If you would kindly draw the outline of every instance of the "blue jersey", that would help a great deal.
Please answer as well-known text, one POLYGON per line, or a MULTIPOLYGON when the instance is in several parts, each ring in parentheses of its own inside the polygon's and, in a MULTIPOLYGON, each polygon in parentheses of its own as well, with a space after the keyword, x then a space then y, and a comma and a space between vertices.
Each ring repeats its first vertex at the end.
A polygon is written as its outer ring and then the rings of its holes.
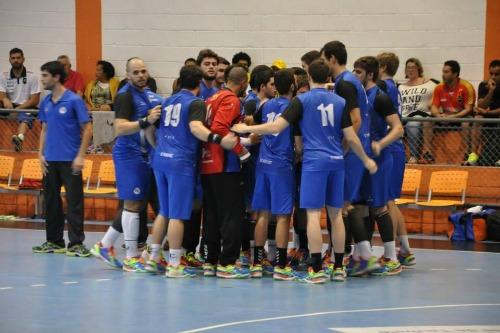
POLYGON ((321 88, 315 88, 310 91, 296 97, 300 102, 302 106, 302 116, 299 123, 303 138, 303 144, 304 148, 302 169, 305 171, 327 171, 341 169, 344 167, 342 142, 343 138, 343 128, 351 126, 349 115, 345 110, 345 100, 336 94, 321 88))
MULTIPOLYGON (((281 171, 293 169, 294 155, 294 149, 292 133, 292 128, 290 126, 282 132, 278 134, 265 135, 261 141, 259 156, 258 167, 267 172, 281 173, 281 171)), ((290 100, 283 97, 276 97, 266 102, 262 108, 262 122, 272 122, 283 113, 290 104, 290 100)))
POLYGON ((386 115, 386 109, 388 105, 389 109, 392 105, 391 101, 387 98, 388 96, 376 85, 366 91, 369 103, 371 126, 370 130, 371 132, 371 139, 375 141, 379 141, 387 135, 388 131, 388 125, 385 119, 386 115), (381 105, 384 100, 386 101, 385 105, 381 105), (385 97, 385 99, 381 98, 385 97))
POLYGON ((157 144, 153 161, 153 168, 167 174, 179 174, 189 176, 196 174, 196 168, 199 157, 200 149, 199 141, 191 132, 189 124, 192 119, 191 114, 193 103, 197 101, 202 104, 204 109, 204 102, 187 90, 182 90, 166 99, 162 104, 162 111, 156 136, 156 140, 157 144))
POLYGON ((52 101, 52 93, 45 97, 40 105, 39 120, 46 125, 46 135, 43 155, 47 161, 73 161, 77 155, 81 144, 81 125, 90 121, 88 111, 82 99, 77 95, 67 89, 56 103, 52 101))
MULTIPOLYGON (((136 121, 148 115, 148 111, 153 108, 162 103, 162 97, 154 93, 148 88, 141 91, 129 83, 128 83, 120 89, 115 100, 115 106, 116 118, 126 119, 130 121, 136 121)), ((143 130, 133 134, 118 136, 113 149, 113 154, 114 158, 122 159, 128 159, 138 157, 143 157, 149 154, 151 147, 145 138, 143 130)))
POLYGON ((361 125, 357 134, 365 151, 370 152, 371 151, 370 128, 370 123, 368 101, 365 90, 363 86, 359 80, 353 73, 348 71, 345 71, 335 78, 335 89, 337 90, 338 84, 342 81, 350 82, 355 86, 357 94, 357 98, 358 106, 360 110, 361 121, 361 125))
POLYGON ((200 88, 199 97, 206 101, 209 98, 215 94, 215 93, 220 90, 217 87, 213 86, 212 88, 208 88, 203 80, 202 80, 200 84, 200 88))
MULTIPOLYGON (((388 79, 384 80, 386 85, 386 94, 390 97, 394 107, 401 121, 402 120, 401 97, 400 92, 393 79, 388 79)), ((386 149, 404 151, 404 147, 402 139, 398 139, 398 140, 390 144, 386 149)))

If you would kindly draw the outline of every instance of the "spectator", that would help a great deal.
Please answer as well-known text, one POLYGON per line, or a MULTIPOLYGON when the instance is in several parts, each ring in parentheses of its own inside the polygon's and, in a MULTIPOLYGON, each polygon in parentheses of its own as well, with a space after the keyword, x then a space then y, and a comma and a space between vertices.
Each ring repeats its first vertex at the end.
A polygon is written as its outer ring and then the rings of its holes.
POLYGON ((316 60, 320 58, 321 56, 320 52, 316 50, 313 50, 306 53, 301 57, 302 67, 306 72, 308 72, 308 68, 311 63, 316 60))
MULTIPOLYGON (((8 109, 35 109, 38 105, 40 97, 40 90, 38 78, 33 72, 28 71, 24 65, 25 58, 22 50, 18 48, 13 48, 9 53, 9 61, 12 67, 10 72, 4 72, 0 77, 0 107, 8 109)), ((22 151, 23 143, 27 129, 32 127, 33 119, 29 113, 20 113, 17 117, 19 124, 17 129, 17 133, 12 136, 12 142, 16 151, 18 152, 22 151)))
MULTIPOLYGON (((489 70, 490 78, 480 83, 478 89, 478 99, 477 106, 474 110, 475 118, 499 118, 500 114, 500 59, 495 59, 489 65, 489 70)), ((500 166, 500 152, 498 147, 500 147, 500 137, 498 134, 498 124, 486 124, 482 127, 489 128, 488 132, 482 133, 480 124, 474 124, 472 136, 473 143, 472 152, 477 154, 479 153, 481 137, 483 137, 482 147, 483 153, 480 160, 482 165, 491 165, 495 164, 500 166), (487 133, 489 135, 481 135, 487 133)))
POLYGON ((218 62, 217 71, 215 81, 215 86, 219 89, 223 89, 225 85, 225 81, 224 74, 225 70, 230 64, 228 60, 222 57, 219 57, 218 62))
POLYGON ((69 90, 75 93, 81 97, 83 96, 84 88, 85 88, 83 79, 82 75, 78 72, 72 70, 71 67, 72 67, 70 59, 67 55, 60 55, 56 60, 63 65, 65 70, 66 78, 64 83, 64 87, 69 90))
POLYGON ((232 64, 234 65, 238 64, 245 67, 248 71, 249 70, 252 63, 251 60, 251 58, 247 53, 243 52, 239 52, 234 55, 232 59, 232 64))
MULTIPOLYGON (((434 90, 437 84, 431 80, 424 77, 423 67, 419 59, 414 58, 410 58, 406 61, 405 68, 405 76, 408 80, 399 86, 399 90, 401 94, 401 111, 403 117, 412 118, 423 118, 431 116, 430 107, 434 90)), ((432 124, 427 122, 408 121, 406 124, 406 132, 410 155, 408 163, 417 163, 421 158, 428 163, 435 161, 430 151, 430 140, 432 136, 432 124)))
MULTIPOLYGON (((463 118, 471 115, 475 101, 475 92, 473 86, 467 81, 459 77, 460 73, 460 66, 458 62, 454 60, 447 60, 444 64, 442 71, 442 76, 443 82, 435 87, 431 108, 431 113, 433 117, 438 117, 443 119, 458 118, 463 118)), ((465 122, 456 126, 462 126, 462 141, 468 146, 470 137, 465 129, 469 127, 469 123, 465 122)), ((479 157, 474 153, 470 153, 467 161, 470 163, 476 163, 479 157)), ((448 126, 455 126, 453 123, 448 126)))
POLYGON ((84 202, 82 173, 85 151, 92 135, 92 127, 87 109, 82 99, 78 96, 64 87, 65 71, 63 65, 56 61, 45 63, 41 68, 42 83, 45 89, 52 92, 45 97, 40 106, 39 120, 42 124, 39 155, 40 163, 43 174, 43 189, 45 201, 46 223, 46 241, 42 245, 33 247, 33 253, 65 253, 70 256, 87 257, 91 255, 89 251, 83 244, 85 238, 84 231, 84 202), (64 231, 64 224, 65 218, 60 193, 62 185, 66 191, 68 230, 69 241, 68 248, 65 250, 64 231))
POLYGON ((88 83, 86 86, 84 95, 87 106, 90 111, 112 111, 114 100, 118 89, 119 81, 115 76, 115 70, 112 64, 103 60, 97 61, 96 70, 96 79, 88 83))

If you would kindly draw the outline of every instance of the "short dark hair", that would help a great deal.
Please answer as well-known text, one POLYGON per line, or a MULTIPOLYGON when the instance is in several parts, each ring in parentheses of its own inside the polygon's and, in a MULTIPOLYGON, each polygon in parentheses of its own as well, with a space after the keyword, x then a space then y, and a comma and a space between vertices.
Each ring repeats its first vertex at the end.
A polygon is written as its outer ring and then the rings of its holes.
POLYGON ((308 65, 309 65, 314 61, 320 58, 321 57, 321 53, 320 52, 316 50, 313 50, 306 53, 301 57, 301 61, 302 61, 308 65))
POLYGON ((301 76, 297 76, 296 85, 297 90, 299 90, 304 87, 310 88, 309 78, 308 75, 299 75, 301 76))
POLYGON ((377 59, 379 62, 379 66, 381 67, 385 66, 385 70, 388 75, 392 77, 395 76, 399 67, 399 59, 397 55, 395 53, 391 52, 384 52, 377 55, 377 59))
POLYGON ((243 52, 238 52, 240 53, 236 53, 232 58, 232 64, 236 64, 241 60, 243 60, 247 62, 249 68, 251 65, 251 58, 247 53, 243 52))
POLYGON ((109 79, 115 76, 115 69, 113 65, 109 62, 104 60, 99 60, 97 63, 97 67, 98 65, 102 66, 103 73, 105 74, 107 79, 109 79))
POLYGON ((272 69, 268 68, 269 69, 264 69, 255 73, 254 78, 255 89, 257 89, 257 91, 261 91, 260 90, 261 85, 267 85, 273 77, 274 77, 275 73, 272 69))
POLYGON ((182 67, 180 71, 179 77, 177 83, 178 88, 183 89, 193 90, 197 88, 200 84, 203 77, 203 72, 199 66, 195 65, 188 65, 182 67))
POLYGON ((289 93, 291 87, 295 82, 294 74, 292 70, 288 69, 283 69, 274 73, 274 77, 276 89, 280 95, 284 95, 289 93))
POLYGON ((460 75, 460 67, 459 63, 455 60, 449 60, 444 63, 444 66, 446 66, 450 67, 451 71, 458 76, 460 75))
POLYGON ((355 68, 359 68, 363 69, 366 73, 367 75, 371 73, 373 74, 373 81, 375 81, 378 79, 379 71, 379 64, 378 59, 372 56, 365 56, 360 58, 355 61, 353 67, 355 68))
POLYGON ((307 73, 303 68, 299 67, 292 67, 291 69, 293 70, 293 74, 298 76, 303 75, 307 75, 307 73))
POLYGON ((62 85, 63 84, 66 78, 66 74, 64 68, 64 67, 60 62, 56 61, 51 61, 46 63, 41 66, 41 71, 45 71, 49 73, 53 76, 59 76, 59 81, 62 85))
POLYGON ((224 72, 224 78, 226 83, 228 82, 232 82, 238 84, 240 84, 247 80, 248 74, 248 69, 245 67, 238 64, 234 64, 227 67, 224 72))
POLYGON ((213 58, 217 60, 218 62, 218 56, 215 52, 210 49, 204 49, 200 51, 197 57, 196 62, 198 66, 201 66, 201 64, 205 58, 213 58))
POLYGON ((259 65, 255 67, 254 67, 250 75, 249 84, 252 90, 253 89, 257 89, 258 87, 257 83, 255 82, 256 78, 256 75, 260 72, 269 70, 272 71, 272 70, 269 66, 265 65, 259 65))
POLYGON ((196 63, 196 59, 195 59, 191 57, 189 58, 188 58, 184 61, 184 65, 185 65, 189 62, 193 62, 196 63))
POLYGON ((14 54, 22 54, 20 55, 24 57, 24 55, 23 51, 19 48, 14 48, 9 51, 9 56, 12 56, 14 54))
POLYGON ((227 65, 229 66, 230 64, 228 60, 226 58, 219 56, 218 59, 218 63, 221 64, 227 65))
POLYGON ((492 60, 489 65, 489 68, 500 67, 500 59, 494 59, 496 60, 492 60))
POLYGON ((327 60, 330 60, 333 55, 337 61, 340 65, 345 65, 347 62, 347 53, 345 45, 342 42, 338 41, 332 41, 327 43, 326 43, 321 50, 321 51, 324 55, 327 60))
POLYGON ((328 83, 329 80, 331 76, 330 68, 329 67, 322 59, 320 59, 313 61, 309 66, 309 74, 311 78, 312 81, 319 84, 328 83))

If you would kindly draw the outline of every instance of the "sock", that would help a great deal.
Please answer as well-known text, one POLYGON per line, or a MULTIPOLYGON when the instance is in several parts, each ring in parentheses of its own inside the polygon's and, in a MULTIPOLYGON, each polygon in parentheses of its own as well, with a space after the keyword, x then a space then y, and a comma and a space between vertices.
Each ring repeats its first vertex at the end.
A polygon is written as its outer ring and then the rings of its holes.
POLYGON ((315 272, 317 272, 321 270, 322 268, 322 262, 321 253, 312 253, 311 256, 311 264, 314 271, 315 272))
POLYGON ((402 236, 398 236, 398 238, 400 242, 400 252, 404 253, 402 254, 407 254, 411 253, 411 248, 409 242, 408 236, 406 235, 400 235, 402 236))
POLYGON ((22 141, 23 141, 25 137, 24 138, 24 134, 21 133, 17 135, 18 138, 22 141))
POLYGON ((372 255, 371 246, 369 241, 363 241, 361 242, 356 244, 355 249, 357 250, 358 254, 358 255, 361 259, 368 260, 372 255))
POLYGON ((262 246, 255 246, 254 249, 254 262, 253 260, 254 265, 261 264, 263 259, 264 253, 264 247, 262 246))
POLYGON ((274 240, 268 240, 268 254, 267 258, 271 263, 276 257, 276 241, 274 240))
POLYGON ((397 260, 396 250, 395 245, 395 241, 390 241, 392 242, 388 242, 384 243, 384 257, 393 260, 397 260))
POLYGON ((334 259, 335 257, 334 265, 334 269, 342 268, 343 266, 343 261, 344 253, 334 253, 334 259))
POLYGON ((277 248, 277 254, 275 262, 278 267, 283 268, 286 266, 287 262, 287 248, 277 248))
POLYGON ((170 249, 169 252, 169 265, 172 266, 176 267, 179 266, 182 254, 182 250, 180 249, 170 249))
POLYGON ((353 254, 352 252, 352 257, 355 261, 359 261, 360 259, 359 248, 358 244, 355 244, 354 247, 353 254))
POLYGON ((122 225, 123 229, 126 248, 126 255, 127 259, 134 257, 138 257, 139 255, 138 248, 137 243, 138 245, 139 225, 139 214, 136 212, 132 212, 123 210, 122 215, 122 225))
POLYGON ((101 241, 102 246, 105 248, 109 248, 113 246, 117 239, 121 234, 120 232, 116 230, 112 227, 109 227, 107 231, 101 241))
POLYGON ((154 260, 154 261, 158 262, 160 258, 161 244, 151 244, 151 251, 150 260, 154 260))
POLYGON ((299 246, 300 249, 308 249, 308 244, 307 231, 305 230, 300 230, 298 234, 299 246))

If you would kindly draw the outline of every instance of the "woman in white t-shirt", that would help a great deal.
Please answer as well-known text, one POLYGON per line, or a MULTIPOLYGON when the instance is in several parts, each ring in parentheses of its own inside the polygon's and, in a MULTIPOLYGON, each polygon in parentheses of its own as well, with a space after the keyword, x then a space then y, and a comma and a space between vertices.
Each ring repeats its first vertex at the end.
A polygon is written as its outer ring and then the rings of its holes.
MULTIPOLYGON (((433 80, 428 79, 423 76, 423 67, 420 61, 415 58, 410 58, 406 61, 405 68, 405 74, 408 81, 398 87, 401 95, 401 108, 403 117, 431 117, 430 107, 432 100, 433 92, 436 84, 433 80)), ((430 151, 430 141, 432 138, 432 124, 426 122, 408 121, 405 127, 410 153, 410 157, 407 163, 418 163, 421 157, 428 163, 434 162, 434 159, 430 151)))

